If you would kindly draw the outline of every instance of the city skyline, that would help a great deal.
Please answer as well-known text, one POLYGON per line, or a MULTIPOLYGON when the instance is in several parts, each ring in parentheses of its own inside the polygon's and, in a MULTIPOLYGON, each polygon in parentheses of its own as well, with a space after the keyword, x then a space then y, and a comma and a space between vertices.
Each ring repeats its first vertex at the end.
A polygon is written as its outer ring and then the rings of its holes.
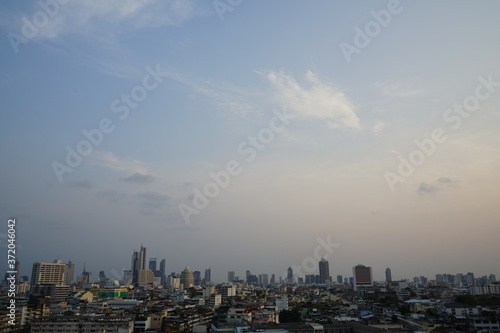
MULTIPOLYGON (((468 283, 472 283, 470 276, 477 279, 483 276, 489 277, 499 275, 493 271, 484 273, 472 272, 465 271, 461 272, 446 273, 442 271, 429 275, 424 274, 409 276, 403 276, 392 279, 392 281, 406 280, 411 281, 415 278, 425 277, 429 280, 445 281, 447 276, 466 275, 468 283)), ((238 274, 238 271, 229 271, 219 272, 217 276, 226 276, 224 278, 208 281, 214 283, 231 283, 229 276, 238 278, 246 282, 250 273, 257 276, 261 275, 265 275, 269 278, 272 274, 276 276, 276 284, 281 277, 285 284, 288 277, 286 270, 283 274, 277 274, 274 272, 260 272, 249 270, 245 270, 246 274, 238 274)), ((27 276, 33 280, 34 269, 35 265, 46 265, 50 266, 63 265, 67 268, 71 275, 75 275, 71 282, 76 282, 76 277, 81 274, 78 268, 75 270, 76 263, 70 258, 67 263, 60 259, 52 259, 54 260, 40 261, 32 264, 33 268, 28 272, 21 270, 20 276, 27 276)), ((350 267, 351 274, 340 274, 330 275, 332 282, 336 282, 337 275, 347 278, 355 278, 354 272, 359 266, 363 269, 369 269, 369 279, 373 282, 382 282, 387 281, 387 270, 389 270, 389 274, 392 278, 392 268, 385 268, 383 278, 377 279, 372 272, 372 267, 359 264, 350 267)), ((212 268, 194 268, 188 265, 179 270, 165 270, 165 275, 169 276, 175 272, 180 279, 187 268, 192 273, 196 271, 210 271, 209 276, 212 277, 212 268)), ((110 271, 100 270, 106 273, 107 277, 113 280, 122 280, 125 269, 133 271, 132 266, 128 268, 123 268, 122 272, 114 269, 110 271)), ((317 264, 317 268, 315 272, 307 272, 320 277, 320 260, 317 264)), ((297 277, 303 278, 306 275, 299 275, 293 271, 294 283, 297 283, 297 277)), ((92 270, 86 269, 85 262, 81 272, 86 272, 92 274, 92 270)), ((362 275, 366 284, 367 274, 362 275)), ((148 250, 141 245, 141 249, 148 250)), ((165 263, 165 258, 160 262, 165 263)), ((147 262, 152 262, 148 258, 147 262)), ((64 281, 68 281, 67 276, 64 281)), ((158 258, 149 258, 155 260, 158 258)))
MULTIPOLYGON (((225 281, 230 270, 242 279, 246 270, 258 274, 286 274, 288 267, 308 273, 324 255, 333 281, 337 275, 349 276, 357 263, 373 268, 374 280, 385 280, 385 269, 391 266, 393 278, 429 276, 443 272, 474 272, 479 275, 500 274, 498 263, 500 224, 499 185, 500 153, 500 46, 497 41, 499 1, 485 0, 479 5, 466 1, 423 2, 402 0, 339 2, 333 1, 234 1, 222 10, 211 1, 177 0, 71 1, 45 0, 33 2, 0 2, 1 61, 0 96, 1 210, 0 248, 6 250, 7 218, 16 218, 16 255, 24 275, 29 263, 72 259, 77 276, 85 265, 96 277, 103 268, 108 275, 130 268, 133 249, 144 243, 149 253, 140 266, 146 270, 149 258, 166 258, 166 272, 181 271, 187 266, 201 272, 210 267, 212 281, 225 281)), ((7 267, 6 256, 0 256, 0 271, 7 267)))

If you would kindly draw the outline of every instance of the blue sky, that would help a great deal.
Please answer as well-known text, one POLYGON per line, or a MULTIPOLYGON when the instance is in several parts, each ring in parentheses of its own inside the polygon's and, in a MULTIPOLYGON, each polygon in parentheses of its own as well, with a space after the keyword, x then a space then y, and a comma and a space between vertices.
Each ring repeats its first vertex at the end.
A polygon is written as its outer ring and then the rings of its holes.
POLYGON ((384 268, 391 267, 395 278, 473 271, 478 274, 500 273, 493 263, 497 262, 500 211, 498 207, 500 94, 498 2, 443 1, 438 3, 403 1, 214 1, 68 1, 44 0, 37 2, 2 2, 0 9, 2 44, 0 147, 2 153, 0 206, 4 218, 18 217, 18 257, 27 276, 34 261, 74 260, 80 272, 84 262, 96 275, 100 269, 120 271, 130 265, 131 252, 142 243, 148 248, 148 256, 167 259, 167 270, 180 272, 186 265, 201 271, 211 266, 214 278, 224 280, 227 271, 282 274, 288 266, 301 264, 317 247, 317 238, 327 236, 340 245, 330 259, 331 274, 350 276, 354 264, 372 265, 376 278, 383 279, 384 268), (202 208, 193 206, 197 191, 214 181, 209 174, 224 171, 229 161, 235 161, 241 170, 202 208), (87 138, 81 133, 99 128, 102 121, 114 130, 102 134, 76 167, 66 165, 67 146, 74 150, 87 138), (277 132, 269 127, 276 114, 290 114, 290 121, 277 132), (414 141, 429 142, 437 128, 441 138, 426 155, 414 141), (250 146, 251 137, 267 138, 262 151, 250 146), (416 160, 408 175, 399 171, 402 161, 416 160), (125 107, 124 95, 138 95, 135 107, 125 107), (179 208, 181 204, 198 212, 186 219, 179 208), (466 105, 472 111, 454 112, 454 105, 466 105), (53 163, 72 169, 58 175, 53 163), (248 149, 255 151, 255 158, 248 162, 248 149), (358 51, 346 55, 345 44, 358 51))

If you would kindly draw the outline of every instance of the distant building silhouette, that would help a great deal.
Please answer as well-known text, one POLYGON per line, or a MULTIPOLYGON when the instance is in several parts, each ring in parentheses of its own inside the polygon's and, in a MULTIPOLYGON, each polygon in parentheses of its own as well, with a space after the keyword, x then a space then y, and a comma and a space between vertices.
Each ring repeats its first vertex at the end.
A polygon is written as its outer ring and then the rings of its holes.
POLYGON ((71 260, 68 260, 68 263, 66 264, 67 268, 66 273, 66 284, 71 285, 73 282, 74 277, 75 265, 71 260))
POLYGON ((319 270, 320 280, 320 284, 325 284, 329 283, 330 277, 329 266, 329 262, 323 257, 319 262, 319 270))
POLYGON ((199 286, 201 283, 201 272, 199 271, 194 271, 193 273, 194 281, 194 285, 199 286))
POLYGON ((164 286, 166 286, 166 261, 167 260, 163 259, 160 262, 160 268, 161 284, 164 286))
POLYGON ((229 271, 228 274, 228 279, 227 277, 228 282, 233 282, 235 277, 235 272, 233 271, 229 271))
POLYGON ((287 270, 287 281, 285 282, 292 284, 294 281, 293 269, 290 266, 287 270))
POLYGON ((205 270, 205 276, 204 274, 205 282, 207 283, 211 282, 211 268, 209 268, 205 270))
POLYGON ((363 287, 371 287, 373 286, 373 282, 372 271, 371 267, 367 267, 363 265, 358 265, 354 267, 353 268, 353 286, 354 290, 358 290, 358 288, 363 287))
POLYGON ((386 268, 385 272, 386 282, 388 282, 392 281, 392 275, 391 270, 390 268, 386 268))
POLYGON ((141 270, 146 269, 146 249, 141 243, 140 251, 138 252, 134 250, 132 257, 131 268, 133 277, 132 282, 134 284, 139 282, 139 275, 141 270))
POLYGON ((152 271, 154 272, 158 269, 156 269, 157 265, 157 258, 150 258, 149 260, 149 264, 148 268, 152 271))

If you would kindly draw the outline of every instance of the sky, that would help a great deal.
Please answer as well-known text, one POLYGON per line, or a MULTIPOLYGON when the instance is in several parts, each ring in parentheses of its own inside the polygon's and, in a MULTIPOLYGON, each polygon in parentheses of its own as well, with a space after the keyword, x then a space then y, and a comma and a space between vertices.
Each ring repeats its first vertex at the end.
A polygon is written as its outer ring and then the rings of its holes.
MULTIPOLYGON (((130 265, 132 252, 144 243, 148 256, 166 260, 167 272, 181 272, 185 266, 202 272, 210 266, 214 281, 225 281, 228 271, 283 275, 289 266, 308 274, 317 274, 316 265, 321 255, 329 259, 331 275, 349 277, 357 263, 372 267, 375 280, 383 280, 385 269, 390 266, 394 279, 473 272, 478 276, 493 274, 499 275, 500 193, 500 84, 499 3, 495 1, 392 1, 136 0, 45 0, 0 2, 0 151, 2 158, 0 177, 1 248, 7 252, 7 219, 16 218, 16 257, 21 263, 21 275, 31 275, 32 262, 72 259, 79 275, 85 265, 96 277, 101 269, 116 280, 130 265)), ((6 258, 0 257, 0 272, 6 271, 6 258)))

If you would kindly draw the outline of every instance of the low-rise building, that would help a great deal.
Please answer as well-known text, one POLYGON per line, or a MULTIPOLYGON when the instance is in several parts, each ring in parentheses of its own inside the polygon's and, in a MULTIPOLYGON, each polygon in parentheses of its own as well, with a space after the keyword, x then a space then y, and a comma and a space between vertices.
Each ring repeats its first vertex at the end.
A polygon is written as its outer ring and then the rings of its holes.
POLYGON ((34 320, 31 324, 31 333, 38 333, 69 332, 77 333, 84 332, 101 332, 105 331, 107 333, 133 333, 134 323, 131 318, 123 317, 95 316, 50 316, 34 320))

